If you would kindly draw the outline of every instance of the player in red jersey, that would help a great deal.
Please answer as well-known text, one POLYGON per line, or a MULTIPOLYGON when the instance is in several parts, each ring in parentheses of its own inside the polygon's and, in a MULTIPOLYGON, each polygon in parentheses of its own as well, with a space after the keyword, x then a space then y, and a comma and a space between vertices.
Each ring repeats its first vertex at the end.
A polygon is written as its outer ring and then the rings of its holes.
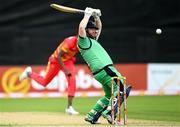
POLYGON ((57 75, 60 70, 64 71, 65 74, 68 82, 68 104, 66 109, 66 113, 71 114, 79 114, 77 111, 76 112, 72 106, 73 99, 75 95, 76 88, 75 69, 75 64, 74 66, 75 59, 75 55, 78 51, 77 44, 77 37, 75 36, 71 36, 66 38, 65 38, 61 44, 60 42, 60 44, 54 52, 49 58, 49 60, 46 68, 46 72, 45 76, 42 76, 34 72, 33 72, 31 67, 27 67, 20 76, 19 79, 21 81, 29 77, 30 78, 34 80, 43 86, 46 87, 51 80, 57 75))

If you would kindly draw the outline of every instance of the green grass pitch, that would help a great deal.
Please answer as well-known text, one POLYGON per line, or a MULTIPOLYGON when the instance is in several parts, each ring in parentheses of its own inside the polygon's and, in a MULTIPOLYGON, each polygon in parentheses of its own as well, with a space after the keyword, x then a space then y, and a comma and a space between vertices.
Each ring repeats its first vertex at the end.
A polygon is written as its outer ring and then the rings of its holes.
MULTIPOLYGON (((130 96, 127 101, 127 106, 128 118, 137 119, 151 120, 180 122, 180 96, 130 96)), ((66 106, 67 102, 67 98, 22 98, 20 99, 0 99, 0 112, 60 112, 64 113, 65 111, 66 106)), ((92 107, 95 103, 100 97, 92 97, 84 98, 78 97, 74 99, 74 107, 79 111, 81 115, 85 115, 92 107)))

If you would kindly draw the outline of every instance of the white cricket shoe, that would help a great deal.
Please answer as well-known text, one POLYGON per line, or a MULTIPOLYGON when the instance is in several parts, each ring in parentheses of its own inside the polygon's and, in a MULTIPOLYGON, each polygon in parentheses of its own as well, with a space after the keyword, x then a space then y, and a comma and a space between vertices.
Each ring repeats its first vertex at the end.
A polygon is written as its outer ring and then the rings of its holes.
POLYGON ((32 72, 32 68, 29 66, 30 67, 26 67, 22 74, 19 76, 19 81, 21 81, 25 79, 30 75, 28 74, 32 72))
POLYGON ((65 112, 70 115, 78 115, 80 113, 76 111, 75 110, 72 106, 68 106, 70 107, 66 109, 65 112))

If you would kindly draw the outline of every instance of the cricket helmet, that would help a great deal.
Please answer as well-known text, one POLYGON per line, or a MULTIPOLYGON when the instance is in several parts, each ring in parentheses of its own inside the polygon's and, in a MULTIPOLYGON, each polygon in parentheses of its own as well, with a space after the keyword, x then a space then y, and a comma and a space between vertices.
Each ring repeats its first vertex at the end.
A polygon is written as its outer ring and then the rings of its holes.
POLYGON ((99 29, 96 25, 96 23, 93 17, 94 16, 91 16, 87 24, 86 28, 92 28, 99 29))

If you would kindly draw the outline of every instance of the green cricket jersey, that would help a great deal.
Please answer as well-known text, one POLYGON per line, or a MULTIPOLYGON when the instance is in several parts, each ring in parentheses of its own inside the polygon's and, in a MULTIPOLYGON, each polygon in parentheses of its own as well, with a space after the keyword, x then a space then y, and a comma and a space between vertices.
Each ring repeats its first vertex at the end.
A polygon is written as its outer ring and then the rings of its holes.
POLYGON ((78 39, 78 47, 81 54, 83 58, 86 62, 90 68, 92 72, 93 73, 101 69, 107 65, 112 64, 113 64, 113 63, 110 57, 103 47, 94 39, 89 38, 87 37, 83 38, 79 36, 78 39))

